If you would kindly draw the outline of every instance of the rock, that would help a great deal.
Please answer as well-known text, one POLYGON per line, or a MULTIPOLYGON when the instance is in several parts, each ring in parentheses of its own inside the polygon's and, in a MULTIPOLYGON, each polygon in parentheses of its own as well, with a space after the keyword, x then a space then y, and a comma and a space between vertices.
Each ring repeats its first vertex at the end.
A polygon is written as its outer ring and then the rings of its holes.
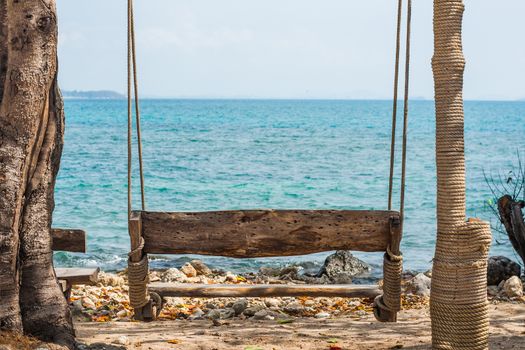
POLYGON ((195 268, 189 263, 185 263, 180 269, 180 271, 186 275, 188 277, 195 277, 197 276, 197 272, 195 268))
POLYGON ((232 309, 235 311, 235 315, 237 315, 237 316, 243 313, 246 309, 248 305, 248 301, 246 299, 242 299, 237 301, 232 305, 232 309))
POLYGON ((177 268, 170 268, 164 272, 160 277, 162 282, 185 282, 187 278, 187 276, 177 268))
POLYGON ((95 309, 96 309, 96 306, 94 302, 88 297, 84 297, 83 299, 82 297, 82 306, 86 308, 95 309))
POLYGON ((212 274, 212 270, 200 260, 191 260, 190 263, 196 271, 197 273, 197 275, 208 276, 212 274))
POLYGON ((284 311, 289 314, 298 315, 304 312, 306 308, 301 304, 297 302, 293 302, 284 307, 284 311))
POLYGON ((261 305, 255 305, 245 309, 243 313, 246 316, 251 317, 255 315, 258 311, 265 309, 265 306, 261 305))
POLYGON ((129 345, 130 343, 130 341, 128 337, 126 336, 120 336, 118 339, 113 342, 114 344, 125 345, 129 345))
POLYGON ((264 302, 266 306, 270 308, 275 307, 275 308, 280 307, 282 303, 281 302, 279 299, 273 298, 269 298, 264 301, 264 302))
POLYGON ((353 256, 350 251, 337 251, 337 252, 327 257, 322 268, 317 275, 317 277, 327 276, 333 283, 340 283, 344 284, 351 283, 352 277, 365 274, 371 271, 371 267, 369 265, 353 256))
POLYGON ((228 271, 225 276, 225 280, 231 282, 236 282, 237 280, 237 275, 233 274, 232 272, 228 271))
POLYGON ((331 315, 329 313, 325 312, 321 312, 316 314, 315 313, 315 318, 321 319, 322 318, 329 318, 331 315))
POLYGON ((493 285, 489 285, 487 288, 487 293, 489 296, 493 296, 493 297, 498 295, 499 291, 500 290, 498 286, 493 285))
POLYGON ((313 300, 309 299, 304 302, 304 306, 309 307, 313 306, 317 303, 313 300))
POLYGON ((302 267, 293 265, 295 266, 288 266, 283 268, 265 267, 260 267, 258 274, 260 276, 264 276, 277 278, 281 280, 300 280, 299 272, 302 270, 302 267))
POLYGON ((193 311, 192 315, 187 319, 191 320, 195 320, 202 319, 204 316, 205 315, 203 311, 199 308, 195 308, 193 311))
POLYGON ((264 309, 262 309, 254 314, 253 319, 256 320, 265 320, 270 318, 268 317, 271 317, 268 310, 264 309))
POLYGON ((506 295, 510 298, 518 298, 523 296, 523 286, 522 282, 520 278, 516 276, 513 276, 507 280, 504 284, 503 289, 506 295))
POLYGON ((226 309, 220 310, 220 318, 223 319, 228 319, 232 318, 236 315, 234 310, 231 308, 226 309))
POLYGON ((128 316, 128 312, 125 310, 120 310, 120 311, 116 313, 117 317, 121 319, 126 317, 128 316))
POLYGON ((112 273, 99 272, 98 276, 99 282, 100 285, 107 286, 118 287, 122 286, 126 284, 123 277, 117 275, 112 273))
POLYGON ((420 273, 406 283, 405 290, 407 293, 411 293, 415 295, 424 296, 430 296, 431 279, 424 274, 425 273, 420 273))
POLYGON ((520 265, 513 261, 503 256, 493 256, 488 259, 487 280, 487 285, 497 285, 503 281, 509 280, 512 276, 521 276, 521 269, 520 265))
POLYGON ((217 320, 220 319, 221 315, 220 310, 216 309, 211 309, 206 316, 206 318, 213 320, 217 320))
POLYGON ((164 305, 166 306, 177 307, 177 306, 185 304, 185 302, 183 298, 177 297, 165 297, 164 300, 164 305))

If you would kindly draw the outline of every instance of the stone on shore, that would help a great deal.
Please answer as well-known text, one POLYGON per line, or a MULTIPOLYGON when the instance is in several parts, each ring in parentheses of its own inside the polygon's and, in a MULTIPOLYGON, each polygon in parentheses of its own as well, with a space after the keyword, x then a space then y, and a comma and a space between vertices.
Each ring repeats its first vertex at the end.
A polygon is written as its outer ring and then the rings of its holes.
POLYGON ((177 268, 170 268, 164 272, 160 277, 161 281, 164 282, 184 282, 187 280, 187 276, 177 268))
POLYGON ((208 276, 212 274, 212 270, 205 264, 200 260, 191 260, 190 263, 196 271, 198 276, 208 276))
POLYGON ((430 296, 431 279, 423 273, 419 273, 414 277, 406 283, 405 288, 406 293, 409 293, 420 296, 426 296, 424 297, 430 296))
POLYGON ((185 263, 180 269, 180 271, 186 275, 188 277, 197 277, 197 270, 193 267, 191 263, 185 263))
POLYGON ((506 257, 502 256, 494 256, 488 258, 487 281, 487 285, 499 285, 502 281, 506 281, 513 276, 521 276, 521 269, 520 265, 506 257))
POLYGON ((505 282, 503 286, 503 289, 506 295, 510 298, 519 298, 523 296, 523 284, 520 278, 516 276, 513 276, 506 281, 505 282))
POLYGON ((318 273, 317 277, 327 276, 331 282, 344 284, 351 283, 353 277, 354 277, 366 274, 370 272, 371 268, 368 264, 353 256, 351 252, 347 251, 337 251, 337 252, 327 257, 322 268, 318 273))

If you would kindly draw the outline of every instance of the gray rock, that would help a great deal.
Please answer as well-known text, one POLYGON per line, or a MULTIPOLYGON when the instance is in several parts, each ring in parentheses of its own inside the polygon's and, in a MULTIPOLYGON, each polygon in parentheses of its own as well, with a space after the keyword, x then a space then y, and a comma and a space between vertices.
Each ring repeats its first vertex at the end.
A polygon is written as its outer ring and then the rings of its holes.
POLYGON ((322 312, 315 314, 315 318, 319 318, 320 319, 325 318, 329 318, 331 315, 329 313, 325 312, 322 312))
POLYGON ((273 298, 269 298, 264 301, 266 306, 270 308, 273 307, 279 307, 282 303, 279 299, 273 298))
POLYGON ((262 320, 266 319, 269 315, 269 314, 268 310, 264 309, 262 309, 254 314, 253 319, 256 320, 262 320))
POLYGON ((423 273, 420 273, 406 283, 406 287, 405 291, 412 294, 422 296, 430 296, 431 279, 423 273))
POLYGON ((523 286, 522 282, 520 278, 516 276, 513 276, 506 281, 503 286, 503 289, 506 295, 510 298, 518 298, 523 296, 523 286))
POLYGON ((487 291, 488 295, 493 297, 498 295, 499 291, 499 287, 494 285, 490 285, 487 287, 487 291))
POLYGON ((284 311, 289 314, 296 315, 302 314, 306 309, 302 304, 295 302, 293 302, 284 307, 284 311))
POLYGON ((226 309, 220 310, 220 318, 223 319, 228 319, 232 318, 236 315, 234 310, 231 308, 226 309))
POLYGON ((200 260, 193 260, 189 262, 194 268, 196 271, 198 276, 199 275, 208 276, 212 274, 212 270, 200 260))
POLYGON ((353 277, 365 274, 371 271, 371 267, 369 265, 355 257, 348 251, 337 251, 337 252, 327 257, 322 268, 320 270, 317 277, 327 276, 333 283, 344 283, 342 284, 351 283, 352 276, 353 277))
POLYGON ((235 311, 235 315, 237 315, 237 316, 243 313, 246 309, 248 305, 248 301, 246 299, 242 299, 237 301, 232 305, 232 309, 235 311))
POLYGON ((217 320, 221 318, 221 314, 220 310, 216 309, 211 309, 205 317, 211 320, 217 320))
POLYGON ((160 277, 161 281, 164 282, 182 282, 186 281, 187 277, 187 276, 178 269, 176 268, 170 268, 164 272, 160 277))
POLYGON ((261 305, 254 305, 250 307, 249 307, 244 310, 243 314, 248 317, 252 317, 259 311, 265 309, 265 306, 261 305))
POLYGON ((507 280, 513 276, 521 276, 521 269, 520 265, 513 261, 503 256, 494 256, 488 258, 487 281, 487 285, 499 285, 503 281, 507 280))

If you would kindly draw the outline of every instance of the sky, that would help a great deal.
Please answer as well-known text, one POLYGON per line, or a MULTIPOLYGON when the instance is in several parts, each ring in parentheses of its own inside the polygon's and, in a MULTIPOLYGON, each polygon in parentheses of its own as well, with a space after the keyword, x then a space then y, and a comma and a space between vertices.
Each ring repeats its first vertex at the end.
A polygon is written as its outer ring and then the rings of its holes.
MULTIPOLYGON (((392 95, 397 1, 393 0, 263 0, 135 0, 135 13, 140 93, 143 97, 206 98, 318 98, 341 99, 389 99, 392 95)), ((126 89, 126 0, 58 0, 60 80, 63 90, 113 90, 123 93, 126 89)), ((466 10, 464 17, 464 50, 467 62, 465 74, 465 99, 525 100, 525 0, 465 0, 466 10)), ((430 63, 433 51, 432 0, 413 0, 411 78, 411 98, 433 98, 433 81, 430 63)))

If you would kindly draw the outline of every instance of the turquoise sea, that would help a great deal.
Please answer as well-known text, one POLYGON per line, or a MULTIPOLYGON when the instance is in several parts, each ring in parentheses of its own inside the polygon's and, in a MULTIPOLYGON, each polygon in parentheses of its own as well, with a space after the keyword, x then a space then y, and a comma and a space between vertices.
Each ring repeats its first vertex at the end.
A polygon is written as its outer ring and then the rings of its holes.
MULTIPOLYGON (((248 208, 347 209, 385 209, 387 204, 391 111, 391 101, 287 100, 143 100, 142 107, 147 209, 163 211, 195 211, 248 208)), ((84 228, 88 233, 88 254, 57 253, 54 258, 59 266, 100 266, 107 270, 124 269, 129 242, 126 225, 126 153, 126 100, 66 100, 66 125, 65 146, 56 191, 55 227, 84 228)), ((505 176, 517 161, 517 151, 523 155, 525 130, 525 102, 489 102, 467 101, 465 105, 466 121, 466 139, 468 214, 497 223, 486 205, 492 198, 482 172, 505 176)), ((402 244, 406 269, 425 270, 431 265, 436 232, 435 223, 434 105, 432 101, 411 101, 410 110, 405 233, 402 244)), ((285 264, 291 262, 322 262, 328 253, 301 257, 247 260, 204 257, 213 266, 239 272, 256 270, 261 264, 285 264)), ((495 232, 492 253, 516 258, 505 237, 495 232)), ((153 268, 181 264, 185 257, 174 256, 159 256, 152 259, 153 268)), ((378 268, 382 254, 358 254, 356 254, 378 268)), ((134 204, 139 209, 139 184, 135 175, 134 204)))

